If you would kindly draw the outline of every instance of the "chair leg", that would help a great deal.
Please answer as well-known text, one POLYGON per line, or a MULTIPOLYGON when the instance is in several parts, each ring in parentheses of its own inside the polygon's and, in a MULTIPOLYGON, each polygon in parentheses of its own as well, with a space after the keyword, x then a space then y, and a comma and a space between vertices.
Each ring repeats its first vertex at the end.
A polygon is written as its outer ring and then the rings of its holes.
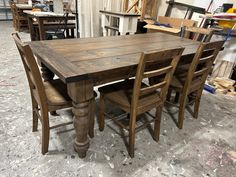
POLYGON ((177 125, 179 129, 182 129, 183 127, 184 115, 186 104, 186 95, 184 94, 183 96, 181 93, 180 98, 179 110, 178 121, 177 125))
POLYGON ((94 131, 95 117, 95 99, 94 97, 91 101, 90 113, 90 117, 89 130, 89 134, 90 138, 93 138, 94 136, 94 131))
POLYGON ((35 111, 37 111, 38 105, 34 98, 32 96, 32 110, 33 120, 32 125, 33 123, 32 127, 32 131, 35 132, 38 130, 38 117, 35 111))
POLYGON ((156 115, 155 119, 156 119, 154 123, 154 130, 153 139, 158 142, 159 141, 160 129, 161 119, 162 111, 162 107, 158 107, 157 109, 156 107, 156 115))
POLYGON ((43 155, 47 153, 48 151, 49 143, 49 139, 50 131, 49 126, 48 113, 41 112, 42 114, 43 121, 42 124, 42 153, 43 155))
POLYGON ((177 103, 179 102, 180 94, 181 93, 177 92, 176 93, 175 97, 174 102, 177 103))
POLYGON ((129 146, 128 148, 130 157, 132 158, 134 157, 134 153, 135 139, 135 130, 136 118, 136 114, 131 114, 130 117, 129 133, 129 146))
POLYGON ((173 90, 169 89, 167 95, 166 100, 169 101, 171 100, 171 97, 172 91, 173 90))
POLYGON ((105 122, 104 120, 105 106, 104 95, 102 94, 100 95, 99 106, 99 130, 102 131, 104 130, 104 126, 105 122))
POLYGON ((194 108, 193 116, 196 120, 198 117, 200 103, 202 92, 203 91, 199 91, 196 96, 194 106, 194 108))
POLYGON ((59 113, 58 115, 56 111, 52 111, 51 110, 50 115, 55 116, 59 116, 59 113))

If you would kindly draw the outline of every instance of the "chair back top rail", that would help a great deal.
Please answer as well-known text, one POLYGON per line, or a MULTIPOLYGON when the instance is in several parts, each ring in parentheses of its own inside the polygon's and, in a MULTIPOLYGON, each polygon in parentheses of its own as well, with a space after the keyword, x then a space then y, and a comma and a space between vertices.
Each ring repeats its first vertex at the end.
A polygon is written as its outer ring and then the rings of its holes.
POLYGON ((187 87, 188 89, 190 85, 197 80, 200 81, 200 86, 201 88, 204 84, 211 69, 213 63, 216 57, 223 45, 225 41, 217 41, 215 42, 201 43, 195 55, 191 64, 190 65, 187 76, 184 86, 184 90, 187 92, 188 92, 187 87))
POLYGON ((47 100, 45 91, 41 75, 37 64, 33 54, 29 45, 23 43, 17 33, 13 33, 12 35, 17 47, 21 57, 27 77, 28 80, 31 93, 40 105, 41 109, 43 106, 46 111, 47 109, 47 100))
POLYGON ((172 77, 175 69, 179 61, 181 56, 184 49, 184 48, 180 47, 178 48, 170 49, 153 51, 145 52, 141 54, 141 57, 138 66, 135 80, 132 98, 132 102, 130 106, 137 107, 138 101, 140 97, 144 97, 154 92, 158 89, 160 89, 160 97, 163 103, 165 100, 166 96, 170 82, 170 80, 172 77), (160 77, 162 78, 159 82, 155 82, 154 84, 145 85, 143 88, 142 83, 143 79, 148 79, 152 77, 160 77), (150 65, 156 65, 156 67, 154 67, 150 70, 151 69, 147 66, 150 65))
POLYGON ((211 40, 214 30, 214 29, 209 28, 205 29, 207 28, 191 27, 187 27, 184 35, 185 38, 190 38, 191 34, 194 34, 193 39, 194 40, 202 42, 209 42, 211 40))

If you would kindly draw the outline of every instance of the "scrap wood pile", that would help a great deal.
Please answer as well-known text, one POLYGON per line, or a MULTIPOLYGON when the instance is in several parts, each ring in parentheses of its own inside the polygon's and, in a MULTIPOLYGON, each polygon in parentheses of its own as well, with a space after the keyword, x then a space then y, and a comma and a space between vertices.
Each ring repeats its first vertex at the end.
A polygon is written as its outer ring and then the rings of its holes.
POLYGON ((215 88, 216 92, 216 93, 220 93, 233 96, 236 96, 236 82, 233 80, 225 78, 216 77, 216 78, 209 82, 209 84, 215 88))

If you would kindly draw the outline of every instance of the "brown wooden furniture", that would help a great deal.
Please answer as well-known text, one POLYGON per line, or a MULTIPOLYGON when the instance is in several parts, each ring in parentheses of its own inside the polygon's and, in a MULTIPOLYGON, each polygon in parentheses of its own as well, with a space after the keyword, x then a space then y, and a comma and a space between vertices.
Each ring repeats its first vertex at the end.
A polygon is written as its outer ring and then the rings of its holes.
POLYGON ((48 41, 34 41, 29 43, 38 60, 43 63, 43 78, 51 77, 51 74, 55 73, 67 86, 69 95, 73 101, 74 124, 76 133, 76 137, 74 147, 80 157, 85 157, 89 146, 88 132, 89 128, 89 108, 94 95, 93 90, 94 86, 122 79, 128 78, 135 75, 141 52, 155 50, 170 48, 176 48, 180 46, 186 47, 183 53, 183 57, 191 57, 196 52, 199 42, 194 41, 162 33, 152 33, 148 34, 144 34, 121 36, 75 39, 54 40, 48 41))
POLYGON ((154 122, 153 140, 158 141, 159 139, 160 130, 161 114, 163 105, 165 101, 168 90, 169 84, 178 62, 183 52, 184 48, 175 48, 177 49, 172 49, 160 51, 154 51, 142 53, 140 59, 137 70, 135 79, 125 81, 109 85, 99 88, 100 96, 100 100, 99 129, 102 131, 104 128, 104 116, 110 117, 118 125, 129 132, 129 145, 128 147, 130 156, 134 158, 134 153, 135 133, 139 130, 148 126, 150 123, 154 122), (130 115, 128 126, 121 122, 122 119, 118 119, 106 113, 105 112, 105 101, 111 102, 114 106, 118 107, 130 115), (151 109, 156 108, 156 117, 148 121, 141 125, 137 126, 136 124, 137 120, 137 116, 151 110, 151 109), (143 83, 143 79, 148 79, 152 77, 158 77, 162 78, 160 82, 153 84, 148 85, 143 83), (149 69, 151 64, 152 69, 149 69))
POLYGON ((128 12, 134 11, 134 13, 136 13, 140 15, 140 19, 142 22, 145 18, 149 18, 156 19, 157 15, 157 6, 158 0, 128 0, 124 0, 123 6, 124 12, 130 13, 128 12))
POLYGON ((17 33, 13 33, 12 35, 14 39, 20 54, 25 70, 28 79, 30 90, 32 102, 33 120, 33 132, 38 130, 38 118, 42 124, 42 154, 48 153, 49 139, 49 133, 50 129, 56 128, 63 125, 67 125, 73 123, 72 121, 70 122, 58 125, 52 126, 49 125, 49 119, 48 112, 54 111, 65 108, 68 108, 72 106, 71 101, 67 93, 67 89, 66 85, 59 80, 54 80, 43 82, 35 59, 33 54, 29 46, 21 42, 21 41, 17 33))
POLYGON ((202 42, 210 42, 211 39, 214 31, 214 29, 209 28, 205 28, 191 27, 187 27, 184 34, 184 37, 190 39, 196 40, 202 42))
MULTIPOLYGON (((24 15, 22 9, 19 7, 27 6, 28 8, 28 5, 20 4, 16 4, 15 2, 9 1, 12 13, 13 21, 13 27, 14 27, 16 31, 22 31, 23 29, 27 29, 28 25, 27 17, 24 15)), ((31 8, 32 10, 32 7, 31 8)))
POLYGON ((28 21, 29 30, 31 38, 32 41, 37 40, 45 40, 46 38, 45 31, 48 30, 58 30, 65 29, 66 31, 66 36, 70 36, 72 39, 74 36, 75 22, 69 22, 65 23, 65 20, 75 20, 75 16, 73 15, 69 15, 67 18, 65 15, 61 14, 56 14, 52 12, 35 12, 26 10, 23 12, 27 15, 28 21), (35 23, 33 19, 37 19, 35 23))
MULTIPOLYGON (((180 33, 181 27, 181 26, 192 27, 196 25, 196 21, 192 20, 185 19, 179 18, 175 18, 162 16, 158 16, 158 17, 157 21, 162 24, 168 24, 173 28, 165 28, 155 25, 154 24, 154 20, 153 23, 148 24, 145 26, 144 27, 148 29, 148 32, 164 32, 170 34, 178 35, 180 33)), ((151 22, 150 20, 149 22, 151 22)))
POLYGON ((194 105, 194 110, 192 114, 194 118, 197 118, 198 116, 200 101, 205 82, 210 71, 213 63, 219 51, 222 47, 225 41, 216 41, 218 42, 203 43, 199 46, 197 51, 190 65, 187 65, 187 69, 184 65, 179 67, 182 69, 177 69, 171 82, 168 95, 171 96, 171 92, 174 91, 178 93, 175 101, 178 101, 179 105, 178 121, 177 124, 178 128, 182 129, 183 125, 184 117, 184 112, 187 105, 194 105))

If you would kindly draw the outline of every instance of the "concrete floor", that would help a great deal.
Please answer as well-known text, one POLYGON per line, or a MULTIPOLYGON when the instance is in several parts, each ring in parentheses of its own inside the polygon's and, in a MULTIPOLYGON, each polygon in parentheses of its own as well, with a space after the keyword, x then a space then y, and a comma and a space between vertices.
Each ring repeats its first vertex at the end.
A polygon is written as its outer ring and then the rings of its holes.
MULTIPOLYGON (((136 137, 136 150, 135 158, 131 159, 128 155, 123 140, 107 126, 103 132, 99 132, 96 124, 95 136, 91 141, 89 150, 85 159, 80 159, 74 151, 72 146, 75 135, 73 125, 52 130, 50 142, 49 153, 43 157, 40 152, 40 127, 38 132, 31 133, 31 101, 27 81, 18 52, 10 35, 13 29, 10 22, 0 22, 0 77, 0 153, 0 177, 18 177, 22 176, 31 177, 59 176, 104 177, 126 177, 145 177, 143 176, 152 177, 170 177, 174 176, 181 177, 212 177, 216 176, 221 177, 236 177, 236 98, 228 97, 206 93, 203 94, 200 110, 199 118, 195 121, 187 112, 183 130, 177 129, 172 119, 167 113, 163 112, 160 141, 157 143, 153 141, 148 131, 146 130, 139 132, 136 137)), ((60 111, 60 117, 51 117, 54 124, 57 120, 71 119, 71 113, 68 109, 67 111, 60 111)), ((19 33, 25 42, 29 39, 29 34, 25 33, 19 33)))

